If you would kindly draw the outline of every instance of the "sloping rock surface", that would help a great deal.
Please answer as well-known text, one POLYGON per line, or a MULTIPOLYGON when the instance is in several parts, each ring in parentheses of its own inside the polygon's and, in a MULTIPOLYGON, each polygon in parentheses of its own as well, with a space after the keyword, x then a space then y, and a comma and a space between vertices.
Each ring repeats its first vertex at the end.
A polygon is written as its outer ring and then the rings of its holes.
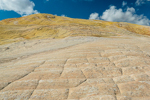
POLYGON ((100 20, 92 20, 74 19, 66 17, 62 17, 46 14, 36 14, 34 15, 26 16, 19 18, 7 19, 0 22, 0 100, 150 100, 150 36, 150 27, 120 22, 108 22, 100 20))
POLYGON ((62 39, 50 39, 30 40, 22 42, 14 43, 0 46, 0 57, 1 61, 0 66, 0 100, 150 100, 150 37, 128 36, 121 36, 119 37, 108 37, 110 38, 102 37, 70 37, 62 39))
POLYGON ((45 39, 49 38, 54 39, 62 39, 71 36, 86 36, 103 37, 116 36, 129 35, 131 36, 140 34, 141 35, 150 35, 150 27, 146 26, 138 25, 129 23, 121 22, 111 22, 100 20, 95 20, 75 19, 66 17, 62 17, 49 14, 33 14, 33 15, 16 18, 7 19, 0 21, 0 45, 15 42, 27 40, 38 39, 45 39))

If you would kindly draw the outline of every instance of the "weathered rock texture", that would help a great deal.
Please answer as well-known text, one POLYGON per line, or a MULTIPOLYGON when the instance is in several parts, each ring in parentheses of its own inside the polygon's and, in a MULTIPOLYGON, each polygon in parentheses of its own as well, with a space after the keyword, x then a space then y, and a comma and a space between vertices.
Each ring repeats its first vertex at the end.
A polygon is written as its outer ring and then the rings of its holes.
POLYGON ((2 21, 0 21, 0 45, 2 44, 6 44, 14 42, 22 41, 28 39, 43 39, 47 38, 56 39, 61 39, 70 36, 85 36, 104 37, 125 35, 136 35, 134 34, 150 35, 150 27, 127 23, 119 22, 110 22, 99 20, 90 20, 78 19, 74 19, 66 17, 61 17, 48 14, 35 14, 33 15, 27 16, 19 18, 6 19, 2 21))
POLYGON ((120 35, 105 37, 100 37, 82 36, 70 37, 59 39, 54 39, 50 38, 44 39, 40 39, 38 38, 30 40, 31 39, 22 40, 19 42, 11 43, 0 46, 0 100, 150 100, 150 36, 145 36, 137 35, 134 33, 131 35, 127 33, 119 34, 120 35))

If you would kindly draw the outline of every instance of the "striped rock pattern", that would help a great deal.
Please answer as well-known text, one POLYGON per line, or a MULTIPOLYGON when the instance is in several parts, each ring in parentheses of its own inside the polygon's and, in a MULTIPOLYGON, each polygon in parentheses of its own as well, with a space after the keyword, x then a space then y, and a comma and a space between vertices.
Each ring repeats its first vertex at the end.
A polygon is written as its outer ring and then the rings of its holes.
POLYGON ((21 42, 4 45, 0 46, 0 61, 0 100, 150 100, 150 38, 137 36, 133 37, 125 36, 118 37, 111 37, 107 38, 101 37, 72 37, 61 39, 50 39, 32 40, 21 42))

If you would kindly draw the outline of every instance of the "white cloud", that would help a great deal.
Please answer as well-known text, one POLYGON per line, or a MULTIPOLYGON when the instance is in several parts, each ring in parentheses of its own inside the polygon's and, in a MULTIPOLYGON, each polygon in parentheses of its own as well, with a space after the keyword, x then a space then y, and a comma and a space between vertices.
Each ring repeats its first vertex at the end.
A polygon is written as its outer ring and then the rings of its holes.
POLYGON ((135 1, 136 6, 139 6, 146 3, 146 2, 150 1, 150 0, 136 0, 136 3, 135 1))
POLYGON ((150 25, 150 21, 146 16, 142 15, 137 15, 134 8, 133 7, 129 8, 127 8, 125 12, 120 8, 121 9, 116 9, 116 7, 115 6, 111 6, 109 9, 104 12, 103 11, 103 15, 99 17, 102 19, 108 21, 124 22, 135 23, 135 24, 146 25, 150 25))
POLYGON ((90 14, 89 20, 90 19, 100 20, 99 19, 99 14, 97 13, 94 13, 90 14))
POLYGON ((126 6, 127 4, 127 2, 123 1, 122 3, 122 7, 126 6))
POLYGON ((29 0, 0 0, 0 10, 13 11, 21 15, 22 16, 27 15, 34 14, 38 13, 38 11, 33 9, 35 5, 34 2, 33 2, 29 0))
MULTIPOLYGON (((134 8, 133 7, 129 8, 129 7, 124 11, 120 8, 121 9, 116 9, 116 8, 115 6, 111 6, 110 8, 103 12, 103 15, 99 17, 100 16, 96 16, 95 19, 99 18, 99 19, 108 21, 121 22, 126 22, 138 24, 143 25, 150 25, 150 21, 146 16, 142 15, 137 15, 134 8)), ((89 16, 93 16, 93 12, 92 14, 89 16)))

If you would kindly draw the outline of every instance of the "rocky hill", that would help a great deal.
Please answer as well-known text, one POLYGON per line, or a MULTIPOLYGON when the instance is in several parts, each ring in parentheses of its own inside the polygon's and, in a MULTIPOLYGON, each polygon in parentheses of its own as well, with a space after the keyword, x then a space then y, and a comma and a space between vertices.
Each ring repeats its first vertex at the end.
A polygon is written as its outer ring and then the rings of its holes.
POLYGON ((33 14, 33 15, 17 18, 7 19, 0 21, 0 44, 4 44, 19 41, 29 39, 36 39, 51 38, 55 39, 56 38, 64 38, 70 36, 86 36, 103 37, 114 36, 127 35, 127 34, 131 35, 136 33, 144 35, 150 35, 150 27, 133 24, 126 23, 120 22, 110 22, 99 20, 90 20, 78 19, 74 19, 66 17, 62 17, 49 14, 33 14))
POLYGON ((93 20, 75 19, 47 14, 36 14, 17 18, 7 19, 0 21, 0 100, 150 100, 150 31, 150 27, 121 22, 110 22, 99 20, 93 20))

